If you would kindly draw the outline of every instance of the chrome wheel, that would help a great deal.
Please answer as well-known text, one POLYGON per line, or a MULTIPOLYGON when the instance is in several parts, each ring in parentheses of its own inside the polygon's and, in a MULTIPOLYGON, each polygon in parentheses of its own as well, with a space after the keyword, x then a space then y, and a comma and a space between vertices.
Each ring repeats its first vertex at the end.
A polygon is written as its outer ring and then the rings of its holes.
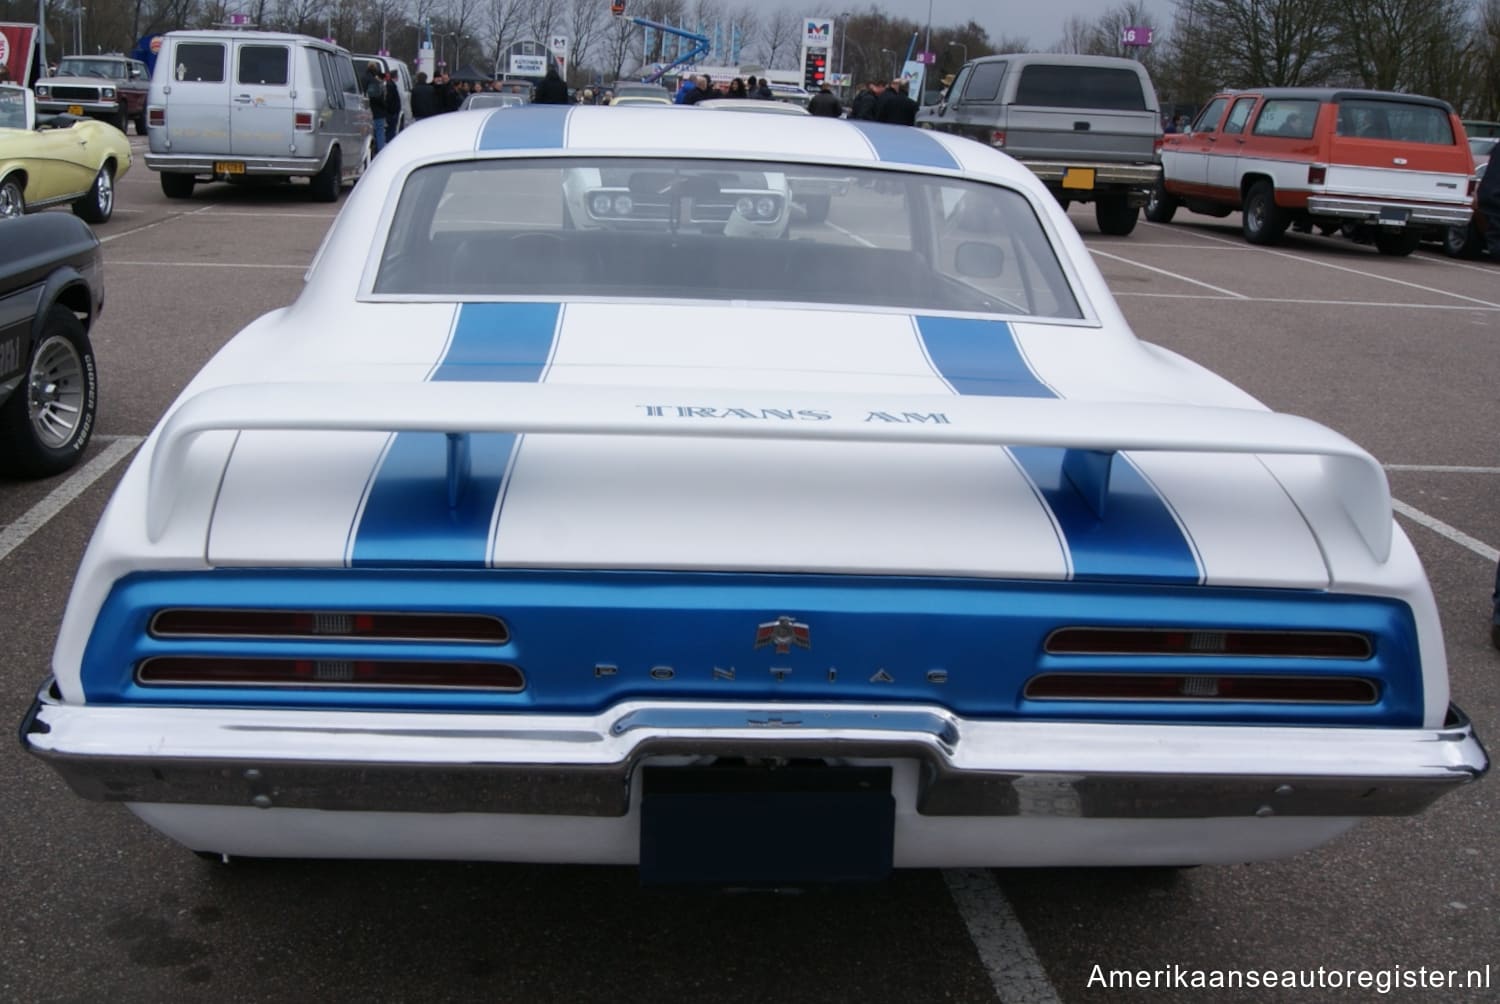
POLYGON ((0 183, 0 218, 17 217, 23 215, 25 207, 24 198, 19 182, 12 179, 7 179, 0 183))
POLYGON ((84 361, 73 343, 65 337, 53 336, 46 339, 35 352, 28 380, 28 411, 33 431, 38 442, 48 448, 58 449, 68 444, 73 438, 85 416, 85 399, 87 394, 84 361))
POLYGON ((94 205, 99 215, 107 219, 112 213, 114 194, 111 175, 107 167, 102 167, 96 177, 94 189, 94 205))

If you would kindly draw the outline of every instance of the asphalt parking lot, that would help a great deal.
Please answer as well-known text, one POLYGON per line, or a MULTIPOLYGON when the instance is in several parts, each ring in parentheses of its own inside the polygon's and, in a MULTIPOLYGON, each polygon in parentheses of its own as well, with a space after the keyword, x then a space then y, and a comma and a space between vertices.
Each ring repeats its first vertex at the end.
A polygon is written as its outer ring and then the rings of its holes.
MULTIPOLYGON (((1108 1000, 1495 1000, 1500 986, 1500 789, 1493 778, 1451 794, 1422 816, 1368 822, 1325 848, 1286 861, 1183 871, 1093 870, 906 872, 875 888, 743 894, 644 891, 630 869, 431 863, 203 863, 118 807, 82 801, 13 742, 0 751, 0 999, 18 1001, 401 1001, 1028 1002, 1108 1000), (1129 993, 1099 983, 1110 970, 1319 972, 1323 988, 1213 991, 1165 984, 1129 993), (1328 973, 1421 971, 1482 971, 1486 985, 1404 990, 1342 989, 1328 973)), ((1500 655, 1488 643, 1489 603, 1500 539, 1500 263, 1451 261, 1434 250, 1395 260, 1343 239, 1295 235, 1271 250, 1244 243, 1235 216, 1220 220, 1180 211, 1173 225, 1142 223, 1129 238, 1100 236, 1087 205, 1071 214, 1138 334, 1215 369, 1275 409, 1308 416, 1349 436, 1386 464, 1403 525, 1428 568, 1444 622, 1454 696, 1493 747, 1500 735, 1500 655)), ((0 721, 18 724, 43 677, 76 564, 125 460, 190 376, 242 325, 292 299, 337 207, 312 202, 303 190, 201 186, 190 202, 169 202, 139 157, 119 186, 116 217, 104 226, 108 298, 94 338, 101 379, 100 429, 87 461, 70 475, 40 483, 0 482, 0 721)))

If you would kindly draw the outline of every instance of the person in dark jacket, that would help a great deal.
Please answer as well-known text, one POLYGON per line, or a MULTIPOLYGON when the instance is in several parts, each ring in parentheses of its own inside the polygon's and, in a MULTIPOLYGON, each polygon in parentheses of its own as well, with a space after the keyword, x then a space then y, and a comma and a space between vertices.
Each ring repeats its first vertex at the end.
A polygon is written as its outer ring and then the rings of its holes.
POLYGON ((875 111, 875 117, 877 121, 890 124, 903 124, 904 111, 899 81, 894 81, 884 87, 877 100, 875 111))
POLYGON ((1485 244, 1488 256, 1500 263, 1500 143, 1491 150, 1484 175, 1478 187, 1475 212, 1483 216, 1485 244))
POLYGON ((866 86, 860 90, 853 100, 850 119, 873 121, 877 118, 876 111, 879 100, 885 89, 884 81, 869 81, 866 86))
POLYGON ((545 77, 535 88, 533 102, 539 104, 569 104, 570 100, 566 83, 562 80, 555 63, 549 61, 545 77))
POLYGON ((762 78, 759 83, 757 90, 750 95, 751 97, 763 100, 774 100, 774 93, 771 88, 768 78, 762 78))
POLYGON ((820 90, 809 100, 808 111, 811 115, 837 118, 842 117, 843 111, 842 105, 838 98, 832 94, 829 84, 825 82, 820 85, 820 90))
POLYGON ((430 83, 425 72, 419 71, 416 76, 416 81, 413 88, 411 99, 413 117, 418 120, 440 114, 443 110, 440 97, 434 84, 430 83))
POLYGON ((385 75, 386 103, 386 136, 387 142, 394 138, 400 128, 400 122, 402 111, 400 92, 393 73, 388 71, 385 75))
POLYGON ((368 102, 373 121, 372 153, 379 153, 386 143, 386 87, 380 66, 374 62, 368 62, 366 70, 364 92, 368 102))

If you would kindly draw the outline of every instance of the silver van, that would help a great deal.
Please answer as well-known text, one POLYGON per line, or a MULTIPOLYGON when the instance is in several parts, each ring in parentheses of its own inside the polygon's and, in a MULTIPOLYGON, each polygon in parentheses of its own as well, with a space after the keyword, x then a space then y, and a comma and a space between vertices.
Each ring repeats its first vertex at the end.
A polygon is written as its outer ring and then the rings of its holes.
POLYGON ((145 165, 160 174, 163 193, 170 198, 188 198, 199 181, 309 178, 314 199, 335 202, 343 186, 359 179, 370 162, 373 128, 367 101, 349 53, 338 46, 298 34, 253 31, 189 30, 164 34, 151 83, 146 112, 149 142, 145 165))

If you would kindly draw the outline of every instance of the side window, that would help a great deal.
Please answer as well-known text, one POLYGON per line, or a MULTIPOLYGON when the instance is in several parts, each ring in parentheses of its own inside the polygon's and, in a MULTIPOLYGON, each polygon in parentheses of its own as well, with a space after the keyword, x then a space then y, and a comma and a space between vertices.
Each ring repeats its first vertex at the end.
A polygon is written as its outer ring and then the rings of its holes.
MULTIPOLYGON (((358 96, 362 96, 363 90, 355 73, 352 62, 347 54, 340 53, 333 56, 340 88, 344 93, 358 96)), ((354 105, 358 106, 358 101, 354 101, 354 105)), ((346 107, 350 103, 346 100, 346 107)))
POLYGON ((137 61, 130 62, 129 78, 138 80, 147 79, 149 75, 144 63, 137 61))
POLYGON ((1212 133, 1217 132, 1218 123, 1228 102, 1228 98, 1215 98, 1199 115, 1192 127, 1193 133, 1212 133))
POLYGON ((1318 100, 1304 100, 1283 99, 1265 101, 1252 129, 1253 135, 1305 139, 1311 138, 1319 107, 1318 100))
POLYGON ((223 43, 178 42, 173 51, 173 80, 180 82, 205 82, 220 83, 225 80, 226 47, 223 43))
POLYGON ((965 86, 972 71, 972 65, 965 65, 960 70, 947 92, 946 99, 949 103, 955 103, 963 92, 965 86))
POLYGON ((1235 101, 1225 122, 1223 132, 1227 134, 1239 134, 1243 132, 1257 98, 1253 97, 1244 97, 1235 101))
POLYGON ((289 81, 289 51, 286 46, 274 45, 242 44, 238 48, 238 83, 248 85, 271 86, 286 86, 289 81))
POLYGON ((336 67, 333 55, 325 50, 316 50, 321 78, 323 83, 326 103, 332 107, 345 107, 342 91, 338 81, 336 67))
POLYGON ((1005 74, 1007 64, 1002 62, 976 64, 963 92, 961 100, 965 102, 993 102, 998 100, 999 90, 1005 74))

